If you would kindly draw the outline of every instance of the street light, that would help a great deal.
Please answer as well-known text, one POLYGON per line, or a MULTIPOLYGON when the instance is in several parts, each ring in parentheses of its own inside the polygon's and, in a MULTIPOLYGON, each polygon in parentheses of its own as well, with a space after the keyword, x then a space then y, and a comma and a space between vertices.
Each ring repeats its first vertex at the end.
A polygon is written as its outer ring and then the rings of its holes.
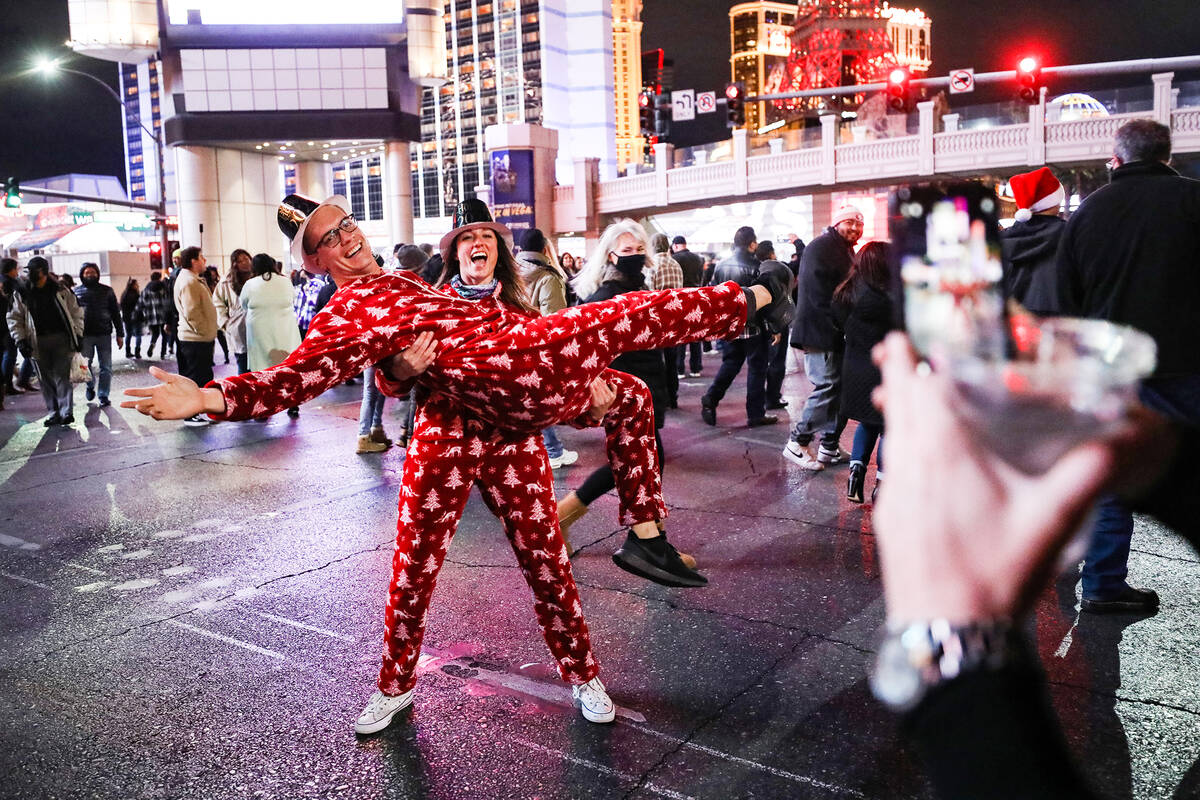
POLYGON ((84 77, 99 85, 115 100, 121 105, 127 119, 135 121, 154 143, 156 151, 160 192, 157 208, 157 213, 160 232, 160 242, 163 253, 169 253, 169 234, 167 224, 166 188, 164 151, 160 135, 149 129, 134 112, 130 110, 123 98, 112 87, 92 74, 63 66, 55 59, 40 55, 35 62, 35 69, 48 78, 62 72, 84 77))

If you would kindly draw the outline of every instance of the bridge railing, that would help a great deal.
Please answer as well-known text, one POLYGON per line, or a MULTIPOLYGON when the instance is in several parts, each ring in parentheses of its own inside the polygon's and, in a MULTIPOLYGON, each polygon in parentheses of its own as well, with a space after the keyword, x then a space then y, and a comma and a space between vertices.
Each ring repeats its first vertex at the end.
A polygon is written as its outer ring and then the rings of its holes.
MULTIPOLYGON (((917 134, 842 144, 838 116, 821 117, 820 145, 791 149, 778 145, 767 148, 776 152, 752 153, 746 131, 736 130, 729 148, 733 158, 676 168, 673 148, 666 144, 655 144, 654 171, 595 183, 593 204, 582 203, 579 196, 556 190, 555 219, 560 231, 584 231, 602 228, 602 217, 642 213, 672 207, 688 207, 747 199, 753 195, 779 196, 832 189, 840 185, 873 185, 1028 168, 1050 163, 1060 165, 1103 161, 1111 155, 1113 134, 1126 120, 1150 117, 1171 126, 1175 152, 1200 152, 1200 92, 1172 92, 1173 72, 1153 75, 1153 101, 1149 109, 1078 120, 1047 122, 1044 92, 1040 103, 1029 107, 1027 123, 959 129, 957 114, 936 119, 932 100, 918 104, 917 134), (1176 107, 1183 100, 1197 105, 1176 107)), ((794 136, 786 144, 809 143, 816 137, 811 131, 802 137, 794 136)), ((1144 107, 1140 98, 1124 107, 1144 107)))

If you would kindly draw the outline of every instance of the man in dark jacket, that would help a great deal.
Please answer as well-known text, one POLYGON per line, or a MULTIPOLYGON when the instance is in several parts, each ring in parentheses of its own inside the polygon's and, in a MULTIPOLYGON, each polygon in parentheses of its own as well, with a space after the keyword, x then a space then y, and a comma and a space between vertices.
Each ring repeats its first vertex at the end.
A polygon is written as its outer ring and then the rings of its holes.
MULTIPOLYGON (((681 235, 673 237, 671 248, 673 257, 679 264, 683 272, 683 284, 684 288, 699 287, 703 285, 704 262, 702 258, 688 249, 686 238, 681 235)), ((702 343, 696 342, 687 345, 681 345, 675 348, 677 361, 676 365, 676 373, 679 378, 700 376, 702 371, 702 343), (684 359, 686 354, 690 354, 690 358, 684 359), (688 368, 685 373, 685 360, 688 368)))
POLYGON ((74 289, 78 303, 84 312, 84 328, 80 351, 88 361, 89 371, 85 392, 88 402, 97 399, 101 408, 111 405, 109 398, 112 374, 112 338, 115 327, 117 348, 122 348, 125 334, 119 306, 115 293, 110 286, 100 283, 100 270, 95 263, 85 261, 79 273, 81 284, 74 289), (97 389, 96 374, 93 362, 99 360, 99 380, 97 389))
MULTIPOLYGON (((788 405, 782 397, 782 387, 786 372, 789 343, 783 334, 768 336, 768 360, 766 384, 766 408, 770 410, 783 409, 788 405)), ((755 257, 762 264, 770 261, 790 269, 787 265, 777 261, 774 243, 767 241, 757 242, 755 257)))
MULTIPOLYGON (((1141 385, 1141 402, 1175 420, 1200 427, 1200 304, 1200 182, 1182 177, 1168 166, 1171 148, 1170 128, 1150 120, 1133 120, 1116 132, 1110 184, 1091 194, 1067 223, 1058 254, 1058 291, 1061 313, 1102 319, 1140 329, 1153 337, 1157 346, 1157 366, 1153 376, 1141 385)), ((1086 612, 1154 613, 1159 606, 1156 592, 1130 586, 1126 580, 1133 525, 1131 510, 1114 498, 1107 498, 1098 505, 1097 520, 1082 572, 1082 610, 1086 612)))
POLYGON ((806 470, 818 471, 843 457, 838 445, 838 403, 843 337, 834 320, 831 307, 833 291, 848 275, 854 256, 854 247, 865 229, 862 212, 849 204, 834 212, 830 227, 805 247, 801 258, 796 316, 791 330, 791 346, 804 350, 805 373, 814 387, 807 399, 799 422, 793 428, 782 454, 806 470), (820 444, 816 454, 809 452, 812 441, 819 432, 820 444))
POLYGON ((1008 182, 1017 205, 1016 222, 1000 234, 1003 270, 1003 296, 1016 300, 1036 315, 1051 315, 1056 313, 1058 305, 1055 283, 1057 249, 1066 224, 1058 214, 1065 195, 1061 184, 1047 167, 1014 176, 1008 182))
MULTIPOLYGON (((779 418, 765 413, 768 352, 768 337, 759 325, 750 324, 737 339, 716 344, 722 355, 722 363, 712 383, 701 400, 701 418, 709 425, 716 425, 716 408, 744 364, 748 362, 746 397, 747 424, 752 427, 776 423, 779 418)), ((759 264, 753 254, 756 244, 756 235, 752 227, 744 226, 735 231, 732 254, 717 264, 713 270, 710 286, 732 280, 742 286, 752 286, 758 276, 759 264)))

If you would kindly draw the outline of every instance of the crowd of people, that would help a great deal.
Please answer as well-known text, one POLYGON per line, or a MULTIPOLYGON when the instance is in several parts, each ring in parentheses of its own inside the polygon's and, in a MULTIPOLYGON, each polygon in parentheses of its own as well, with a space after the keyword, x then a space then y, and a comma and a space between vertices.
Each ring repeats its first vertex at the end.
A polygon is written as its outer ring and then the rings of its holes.
POLYGON ((379 681, 354 727, 360 735, 381 731, 414 699, 415 670, 432 590, 472 484, 501 522, 532 593, 543 636, 585 719, 603 723, 614 717, 571 570, 569 529, 598 497, 615 488, 627 536, 612 558, 620 569, 666 586, 705 586, 695 560, 668 542, 662 479, 665 454, 659 430, 678 401, 679 379, 702 376, 702 348, 714 342, 722 362, 699 403, 703 422, 717 425, 717 407, 745 363, 747 426, 777 424, 787 357, 797 349, 812 387, 782 450, 786 460, 814 473, 848 461, 845 496, 852 503, 874 502, 888 620, 871 688, 903 717, 939 793, 947 797, 1091 797, 1047 705, 1034 650, 1021 638, 1020 621, 1052 573, 1050 566, 1094 502, 1100 510, 1082 566, 1082 612, 1154 614, 1159 596, 1127 581, 1133 508, 1151 512, 1196 543, 1196 466, 1187 455, 1200 430, 1200 376, 1194 314, 1176 313, 1198 289, 1188 274, 1200 249, 1200 185, 1171 170, 1169 129, 1140 119, 1117 131, 1109 185, 1090 195, 1066 222, 1060 216, 1063 188, 1048 168, 1011 177, 1017 222, 1002 233, 1004 295, 1032 312, 1096 318, 1140 328, 1158 344, 1158 367, 1141 388, 1142 404, 1117 434, 1079 447, 1042 475, 1024 475, 987 450, 954 411, 949 381, 920 362, 899 328, 896 259, 888 241, 863 241, 865 215, 851 204, 834 210, 828 227, 785 261, 748 226, 735 231, 732 254, 716 264, 629 219, 610 224, 586 259, 560 253, 537 228, 513 234, 479 200, 465 200, 438 246, 397 245, 386 262, 374 256, 345 199, 285 198, 278 219, 304 275, 287 279, 271 255, 234 251, 226 276, 210 275, 200 248, 184 248, 169 279, 155 273, 143 290, 131 279, 119 301, 94 264, 84 265, 74 292, 53 278, 44 259, 30 259, 23 283, 11 258, 3 266, 7 326, 0 391, 14 387, 16 352, 34 363, 52 425, 72 422, 69 370, 75 352, 100 364, 85 393, 107 406, 111 382, 111 339, 139 359, 143 333, 177 352, 179 374, 151 368, 158 385, 129 391, 125 405, 153 417, 200 425, 290 412, 330 387, 363 377, 358 453, 382 452, 392 446, 381 422, 386 397, 403 401, 405 459, 379 681), (554 429, 603 427, 607 463, 557 500, 552 471, 575 461, 554 429), (214 344, 220 333, 233 351, 237 372, 214 380, 214 344), (850 421, 856 423, 849 457, 840 442, 850 421), (885 421, 890 479, 882 484, 885 421), (877 468, 870 493, 865 486, 872 454, 877 468))

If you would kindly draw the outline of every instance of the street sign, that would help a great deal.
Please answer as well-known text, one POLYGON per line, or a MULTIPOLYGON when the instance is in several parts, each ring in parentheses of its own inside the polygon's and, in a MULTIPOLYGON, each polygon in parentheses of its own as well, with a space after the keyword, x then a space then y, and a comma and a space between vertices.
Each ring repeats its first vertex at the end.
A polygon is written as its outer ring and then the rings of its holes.
POLYGON ((671 95, 672 109, 672 119, 676 121, 686 121, 695 119, 696 107, 696 101, 694 89, 672 91, 671 95))
POLYGON ((696 93, 696 109, 697 113, 714 113, 717 107, 716 94, 713 90, 709 92, 696 93))
POLYGON ((952 71, 949 75, 949 89, 951 94, 965 93, 972 92, 975 87, 975 79, 973 69, 959 69, 952 71))

